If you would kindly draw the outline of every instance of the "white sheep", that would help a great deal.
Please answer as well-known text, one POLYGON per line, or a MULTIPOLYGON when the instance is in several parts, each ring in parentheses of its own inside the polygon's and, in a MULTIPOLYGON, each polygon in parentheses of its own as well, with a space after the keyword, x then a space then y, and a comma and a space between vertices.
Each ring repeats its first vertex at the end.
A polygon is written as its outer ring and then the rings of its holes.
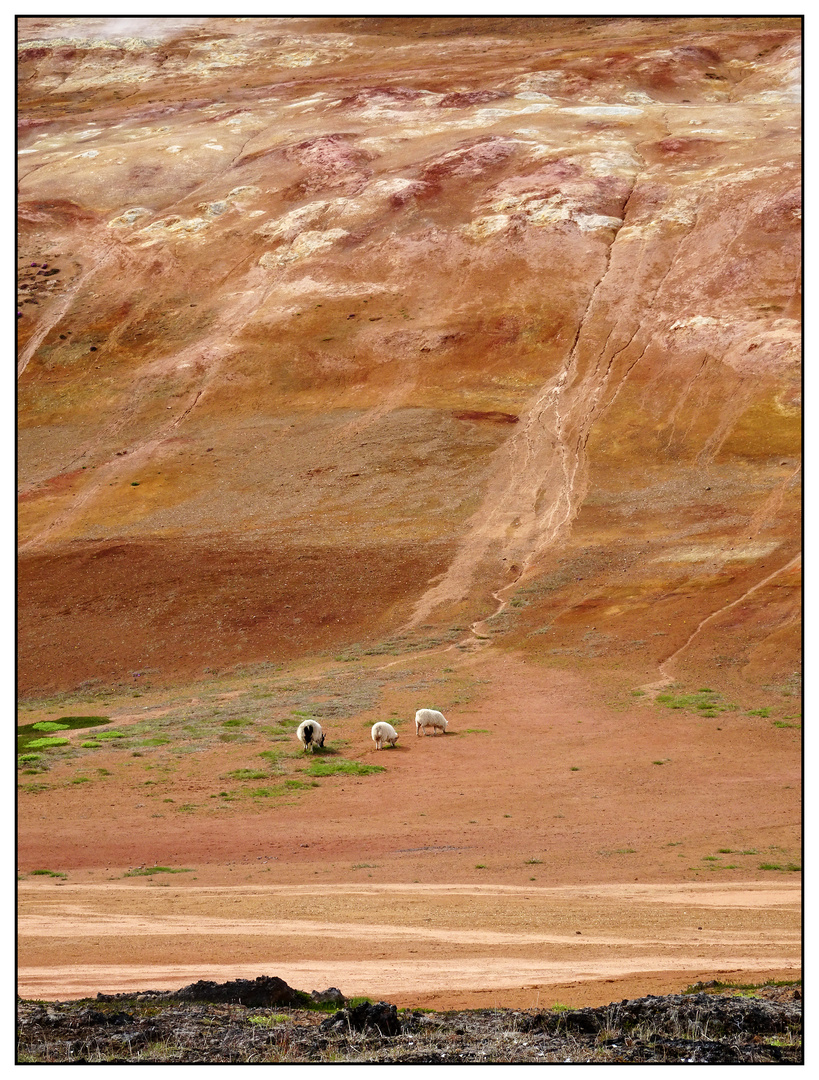
POLYGON ((377 750, 381 750, 383 743, 388 743, 394 747, 399 737, 394 728, 387 722, 382 721, 374 724, 371 730, 371 734, 377 750))
POLYGON ((433 731, 434 736, 439 728, 445 734, 447 730, 447 720, 440 711, 429 709, 419 709, 415 714, 416 735, 420 736, 422 729, 426 735, 426 728, 431 727, 433 731))
POLYGON ((320 747, 324 747, 325 736, 319 723, 314 720, 306 720, 300 724, 297 730, 297 737, 302 744, 305 752, 309 747, 312 753, 316 745, 320 747))

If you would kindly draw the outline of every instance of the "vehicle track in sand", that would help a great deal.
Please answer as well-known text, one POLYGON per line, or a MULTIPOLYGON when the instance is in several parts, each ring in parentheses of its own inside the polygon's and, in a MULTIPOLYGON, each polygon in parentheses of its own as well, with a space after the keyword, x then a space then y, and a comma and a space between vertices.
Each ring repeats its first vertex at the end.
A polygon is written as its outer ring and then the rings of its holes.
POLYGON ((174 990, 202 978, 219 982, 274 974, 300 990, 338 986, 348 996, 376 996, 402 1004, 478 1001, 488 993, 507 1005, 535 1004, 536 997, 571 996, 574 1003, 609 1000, 612 983, 676 987, 721 973, 736 980, 799 977, 799 889, 795 886, 735 883, 728 885, 614 885, 548 888, 449 885, 307 886, 157 889, 143 886, 108 885, 48 887, 26 885, 21 891, 19 993, 26 998, 60 999, 145 989, 174 990))

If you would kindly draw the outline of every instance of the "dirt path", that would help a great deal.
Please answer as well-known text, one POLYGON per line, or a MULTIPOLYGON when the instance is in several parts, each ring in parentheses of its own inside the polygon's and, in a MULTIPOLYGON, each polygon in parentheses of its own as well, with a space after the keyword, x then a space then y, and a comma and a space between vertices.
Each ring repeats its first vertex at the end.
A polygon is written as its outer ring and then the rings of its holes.
POLYGON ((775 887, 755 883, 548 888, 403 885, 182 888, 114 884, 85 886, 39 883, 21 886, 19 994, 28 998, 62 999, 138 989, 177 989, 199 979, 222 981, 274 973, 296 988, 311 990, 336 986, 349 996, 365 995, 407 1006, 446 1008, 600 1003, 649 992, 672 992, 694 982, 714 978, 753 981, 799 977, 800 891, 793 883, 775 887))

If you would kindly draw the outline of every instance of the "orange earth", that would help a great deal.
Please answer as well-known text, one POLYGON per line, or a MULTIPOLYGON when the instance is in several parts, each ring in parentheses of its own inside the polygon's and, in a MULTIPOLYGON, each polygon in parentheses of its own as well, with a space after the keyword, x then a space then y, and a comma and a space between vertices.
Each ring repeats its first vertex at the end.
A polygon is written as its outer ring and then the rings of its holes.
MULTIPOLYGON (((301 990, 337 986, 345 993, 434 1008, 595 1004, 643 994, 678 991, 696 981, 790 979, 800 977, 800 888, 783 866, 798 859, 800 806, 798 734, 731 711, 707 720, 636 701, 615 684, 602 693, 590 680, 491 649, 486 654, 415 657, 389 666, 354 663, 334 681, 352 688, 366 673, 390 676, 379 707, 346 722, 324 721, 328 750, 342 741, 357 761, 385 766, 383 774, 321 779, 319 790, 292 790, 281 799, 219 800, 216 793, 236 785, 226 774, 258 763, 265 737, 207 747, 170 761, 160 745, 125 757, 122 750, 95 751, 92 761, 51 767, 46 790, 20 793, 19 992, 27 997, 60 999, 133 989, 174 989, 201 978, 219 981, 274 973, 301 990), (415 736, 407 701, 427 702, 453 699, 446 736, 415 736), (370 720, 397 713, 404 719, 396 748, 377 752, 368 737, 370 720), (189 872, 128 877, 135 869, 155 865, 189 872), (45 867, 66 877, 31 876, 45 867)), ((135 705, 120 698, 105 707, 120 731, 164 712, 155 691, 135 705)), ((248 677, 206 686, 217 708, 234 709, 250 691, 248 677)), ((317 677, 316 664, 294 669, 300 678, 317 677)), ((188 702, 202 701, 203 686, 191 686, 188 702)), ((286 746, 304 757, 292 733, 286 746)))
POLYGON ((68 730, 19 761, 17 816, 19 993, 48 1000, 272 974, 300 989, 327 989, 431 1008, 598 1004, 715 979, 746 982, 801 977, 801 654, 801 21, 797 18, 114 18, 39 16, 18 20, 18 724, 105 715, 108 727, 68 730), (416 738, 412 716, 419 707, 441 708, 450 721, 446 736, 416 738), (302 754, 294 729, 308 715, 328 732, 324 754, 302 754), (398 746, 377 753, 368 732, 376 719, 397 725, 398 746))

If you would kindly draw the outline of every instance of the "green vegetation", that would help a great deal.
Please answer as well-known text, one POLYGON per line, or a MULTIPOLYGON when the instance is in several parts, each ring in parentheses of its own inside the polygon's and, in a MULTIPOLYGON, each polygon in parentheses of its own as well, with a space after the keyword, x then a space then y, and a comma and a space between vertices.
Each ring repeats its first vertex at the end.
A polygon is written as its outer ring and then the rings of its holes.
MULTIPOLYGON (((715 854, 706 854, 701 857, 701 861, 709 865, 705 867, 689 867, 690 871, 697 872, 706 869, 710 871, 733 870, 742 870, 747 871, 751 869, 751 865, 746 862, 727 862, 723 860, 723 856, 732 855, 737 858, 741 856, 752 856, 760 854, 756 849, 734 849, 726 847, 720 847, 715 854)), ((780 862, 769 861, 758 864, 755 868, 764 871, 797 872, 802 871, 801 863, 792 861, 780 862)), ((777 846, 771 846, 767 850, 773 853, 780 853, 786 856, 790 853, 785 849, 777 846)))
MULTIPOLYGON (((270 761, 272 764, 277 766, 278 771, 283 771, 284 767, 282 759, 285 755, 281 750, 273 749, 267 749, 269 750, 260 751, 258 756, 270 761)), ((288 755, 289 756, 297 756, 294 754, 288 755)))
POLYGON ((656 696, 656 702, 671 709, 680 710, 695 711, 704 717, 715 717, 721 713, 738 711, 738 706, 733 703, 724 701, 719 693, 708 688, 703 688, 693 693, 663 693, 656 696))
MULTIPOLYGON (((401 655, 407 653, 428 651, 441 646, 455 643, 465 632, 463 627, 457 626, 438 630, 435 636, 426 637, 410 633, 400 634, 367 646, 357 645, 349 646, 345 652, 333 657, 337 662, 346 663, 356 661, 368 656, 401 655)), ((433 629, 429 626, 422 626, 421 631, 433 629)))
MULTIPOLYGON (((113 712, 132 689, 60 696, 20 706, 50 718, 18 729, 19 773, 45 773, 57 763, 78 762, 61 786, 89 784, 110 772, 95 770, 87 755, 105 751, 119 760, 113 772, 126 781, 131 758, 146 758, 143 768, 159 770, 141 791, 157 804, 165 803, 180 813, 225 813, 236 802, 278 804, 305 797, 327 778, 363 777, 386 771, 383 765, 347 759, 347 744, 333 721, 338 718, 357 719, 371 713, 381 699, 383 685, 397 682, 405 692, 426 695, 436 683, 449 684, 447 675, 439 678, 405 669, 387 674, 379 669, 358 671, 353 681, 345 670, 335 665, 320 678, 298 676, 297 672, 263 662, 251 671, 257 681, 248 680, 248 668, 235 678, 214 675, 198 689, 199 697, 193 702, 187 693, 177 700, 153 701, 144 713, 116 729, 109 716, 93 715, 79 703, 99 697, 111 702, 113 712), (181 769, 180 756, 215 750, 228 741, 231 752, 219 785, 193 803, 185 801, 167 772, 181 769), (305 754, 295 735, 297 724, 306 717, 319 719, 328 735, 329 745, 305 754), (77 741, 69 741, 69 727, 104 728, 82 731, 77 741), (244 759, 235 753, 244 744, 249 752, 244 759), (72 714, 52 719, 58 711, 72 714)), ((19 785, 21 793, 38 794, 50 790, 49 785, 33 782, 19 785)), ((468 700, 468 679, 460 679, 458 700, 468 700)), ((405 707, 392 709, 391 722, 399 727, 405 707)), ((453 700, 448 696, 440 701, 446 710, 453 700)), ((371 718, 363 724, 369 736, 371 718)), ((421 634, 430 633, 432 627, 421 627, 421 634)))
POLYGON ((69 728, 80 728, 97 726, 98 725, 108 723, 110 718, 106 716, 64 716, 58 718, 57 723, 66 724, 69 728))
POLYGON ((18 755, 31 748, 52 748, 69 744, 70 740, 63 738, 44 738, 42 733, 52 731, 77 730, 101 725, 109 722, 108 717, 96 716, 63 716, 54 721, 40 721, 32 724, 17 726, 17 747, 18 755))
POLYGON ((682 991, 683 994, 690 995, 704 993, 720 995, 726 990, 742 991, 748 997, 758 996, 754 993, 768 987, 785 988, 802 986, 802 979, 796 980, 769 980, 764 983, 744 983, 732 981, 725 981, 716 980, 705 982, 698 982, 689 986, 682 991))
POLYGON ((312 761, 305 771, 311 776, 324 777, 340 774, 347 775, 361 776, 386 771, 382 766, 365 764, 355 761, 342 759, 333 761, 312 761))
POLYGON ((271 786, 248 789, 243 793, 248 797, 255 799, 278 798, 288 793, 288 788, 283 785, 271 786))
POLYGON ((30 876, 46 876, 65 879, 67 878, 67 874, 62 872, 56 872, 49 869, 38 869, 30 871, 30 876))
POLYGON ((174 868, 155 865, 157 866, 135 868, 128 871, 124 874, 125 877, 140 876, 150 876, 161 873, 166 874, 187 873, 193 871, 189 868, 174 868))

